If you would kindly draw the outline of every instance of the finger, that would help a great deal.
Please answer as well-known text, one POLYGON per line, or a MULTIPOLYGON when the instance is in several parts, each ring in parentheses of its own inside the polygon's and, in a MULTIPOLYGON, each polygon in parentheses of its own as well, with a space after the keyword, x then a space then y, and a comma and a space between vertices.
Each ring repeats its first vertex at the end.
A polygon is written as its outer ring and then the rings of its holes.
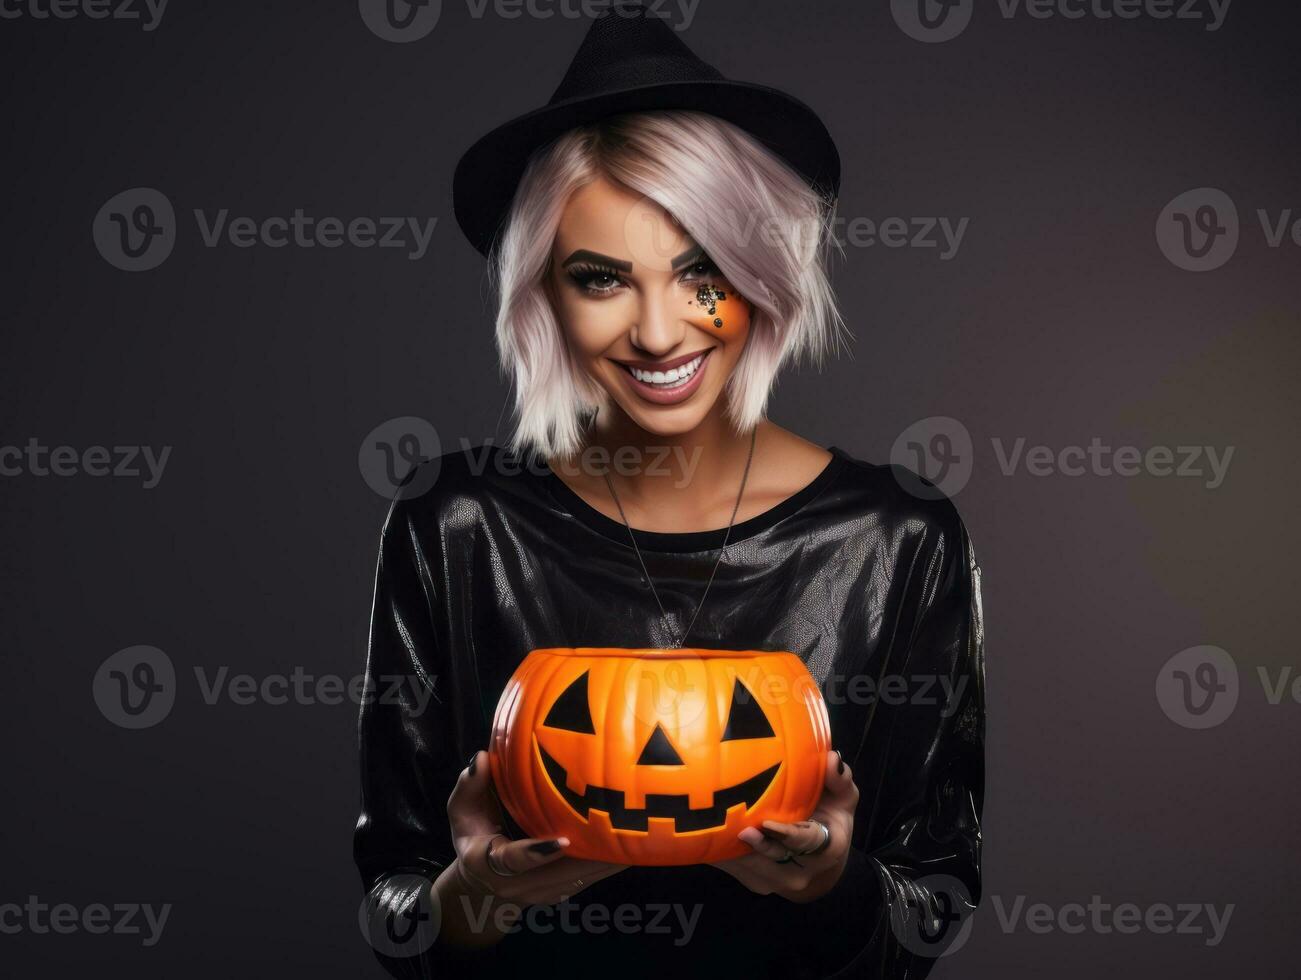
POLYGON ((739 839, 749 845, 754 853, 770 859, 776 861, 785 857, 787 849, 783 844, 766 836, 758 830, 753 828, 746 828, 738 834, 739 839))
POLYGON ((824 793, 829 795, 839 800, 857 799, 857 788, 853 781, 853 772, 848 763, 844 761, 842 754, 836 750, 828 750, 826 761, 826 770, 824 782, 824 793))
POLYGON ((486 752, 479 750, 474 753, 458 778, 448 801, 448 816, 455 836, 483 836, 501 832, 503 828, 501 809, 491 783, 490 769, 486 752))
POLYGON ((787 823, 769 820, 764 820, 762 825, 763 829, 769 837, 797 855, 808 854, 823 844, 825 836, 820 826, 812 820, 807 820, 796 823, 787 823))
POLYGON ((495 835, 484 846, 485 863, 490 850, 492 855, 492 862, 486 866, 491 870, 498 869, 498 877, 504 877, 531 872, 564 858, 564 848, 571 844, 568 837, 546 838, 529 838, 513 840, 501 835, 495 835), (503 876, 500 871, 507 872, 503 876))

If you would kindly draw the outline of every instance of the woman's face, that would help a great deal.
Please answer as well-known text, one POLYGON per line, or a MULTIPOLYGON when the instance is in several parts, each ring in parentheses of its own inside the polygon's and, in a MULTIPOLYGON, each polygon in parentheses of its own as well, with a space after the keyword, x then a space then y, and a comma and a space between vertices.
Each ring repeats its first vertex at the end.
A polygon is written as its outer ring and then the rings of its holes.
POLYGON ((555 237, 547 289, 577 361, 639 427, 658 435, 673 436, 693 431, 714 407, 739 358, 749 334, 751 309, 682 227, 662 207, 602 177, 574 193, 565 208, 555 237))

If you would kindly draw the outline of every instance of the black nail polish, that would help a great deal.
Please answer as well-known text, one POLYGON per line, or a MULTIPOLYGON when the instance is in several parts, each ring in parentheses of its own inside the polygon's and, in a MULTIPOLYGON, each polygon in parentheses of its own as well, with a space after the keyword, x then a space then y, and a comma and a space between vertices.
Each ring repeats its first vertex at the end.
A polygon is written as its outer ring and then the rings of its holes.
POLYGON ((477 751, 472 754, 469 764, 469 772, 471 776, 475 775, 477 762, 477 751))
POLYGON ((554 840, 537 842, 528 846, 529 850, 536 853, 545 855, 554 853, 560 849, 560 844, 554 840))
POLYGON ((843 774, 845 767, 842 754, 836 749, 838 758, 838 774, 843 774))

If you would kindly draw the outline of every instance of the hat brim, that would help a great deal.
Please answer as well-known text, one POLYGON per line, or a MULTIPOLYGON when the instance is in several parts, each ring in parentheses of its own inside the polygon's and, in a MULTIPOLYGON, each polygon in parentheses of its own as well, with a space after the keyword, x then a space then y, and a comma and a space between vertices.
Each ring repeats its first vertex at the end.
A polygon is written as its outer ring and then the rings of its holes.
POLYGON ((833 199, 839 192, 840 158, 834 141, 817 114, 803 102, 779 90, 757 84, 721 79, 659 83, 611 91, 548 105, 500 125, 475 142, 459 159, 453 178, 453 204, 455 217, 464 234, 479 252, 487 256, 504 221, 531 152, 570 129, 620 112, 660 109, 700 110, 733 123, 750 133, 802 175, 816 190, 833 199))

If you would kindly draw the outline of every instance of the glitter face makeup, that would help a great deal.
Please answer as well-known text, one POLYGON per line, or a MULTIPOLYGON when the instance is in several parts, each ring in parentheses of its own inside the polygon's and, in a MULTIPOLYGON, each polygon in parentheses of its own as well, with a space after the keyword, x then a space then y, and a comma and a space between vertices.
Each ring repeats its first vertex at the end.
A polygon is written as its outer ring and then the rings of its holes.
POLYGON ((726 339, 742 336, 747 332, 750 324, 750 305, 732 290, 720 288, 711 283, 702 283, 697 290, 694 301, 688 301, 695 308, 687 317, 693 324, 726 339))
MULTIPOLYGON (((725 300, 726 296, 724 291, 709 284, 704 284, 697 290, 696 303, 703 307, 708 306, 707 314, 714 317, 717 313, 716 301, 725 300)), ((715 327, 721 328, 724 324, 722 318, 717 318, 712 322, 715 327)))

